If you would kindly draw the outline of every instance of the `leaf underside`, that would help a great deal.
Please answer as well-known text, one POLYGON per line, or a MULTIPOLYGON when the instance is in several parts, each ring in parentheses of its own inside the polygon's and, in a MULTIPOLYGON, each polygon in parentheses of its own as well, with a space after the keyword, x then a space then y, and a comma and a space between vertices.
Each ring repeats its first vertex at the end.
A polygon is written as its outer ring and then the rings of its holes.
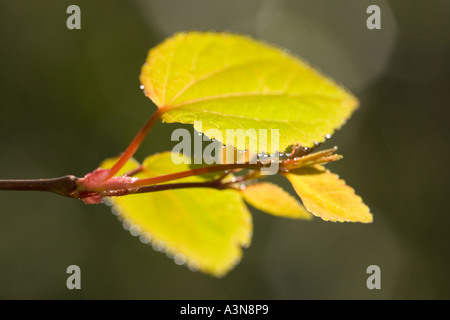
POLYGON ((217 129, 207 136, 242 150, 248 149, 255 152, 268 152, 283 151, 291 145, 297 144, 306 147, 312 147, 315 142, 322 142, 346 121, 358 105, 357 99, 344 89, 297 57, 282 49, 252 39, 246 36, 222 32, 189 32, 176 34, 151 50, 141 71, 140 79, 146 94, 158 107, 168 107, 162 117, 163 121, 171 123, 175 122, 192 124, 196 121, 202 121, 202 126, 196 125, 195 130, 205 133, 207 129, 217 129), (259 140, 238 140, 226 134, 226 129, 256 130, 247 134, 259 140), (279 145, 272 143, 272 133, 270 129, 278 129, 279 145), (267 137, 260 133, 259 129, 268 130, 267 137))
MULTIPOLYGON (((247 247, 250 243, 252 232, 252 223, 250 214, 243 201, 239 192, 234 190, 226 190, 222 191, 205 188, 196 188, 192 189, 180 189, 118 197, 113 199, 114 211, 119 213, 123 219, 128 219, 129 224, 139 226, 142 234, 147 239, 151 237, 153 242, 157 241, 158 250, 166 252, 169 256, 174 257, 177 263, 185 259, 187 266, 220 277, 230 270, 240 259, 242 255, 242 247, 247 247)), ((144 171, 134 176, 140 178, 147 178, 182 171, 189 170, 189 165, 173 165, 170 152, 165 152, 148 157, 143 163, 144 171)), ((170 183, 185 182, 198 182, 206 180, 199 176, 172 181, 170 183)), ((138 167, 137 161, 129 161, 126 166, 119 174, 123 174, 138 167)), ((117 159, 109 159, 102 163, 101 168, 111 168, 117 159)))
POLYGON ((250 185, 241 191, 245 200, 254 207, 260 210, 273 215, 283 217, 299 219, 306 219, 308 220, 313 219, 311 213, 307 211, 301 203, 287 192, 277 185, 265 182, 263 183, 258 183, 250 185))

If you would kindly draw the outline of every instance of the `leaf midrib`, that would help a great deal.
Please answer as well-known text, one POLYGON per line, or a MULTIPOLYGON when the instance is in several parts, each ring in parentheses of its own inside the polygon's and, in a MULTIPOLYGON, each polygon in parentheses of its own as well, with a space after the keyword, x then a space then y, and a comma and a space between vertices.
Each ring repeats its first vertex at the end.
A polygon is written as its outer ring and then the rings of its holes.
POLYGON ((284 96, 294 98, 305 98, 309 97, 314 98, 319 98, 333 100, 345 100, 340 98, 322 94, 309 93, 305 94, 298 93, 280 92, 275 91, 263 92, 255 92, 251 91, 249 92, 243 92, 229 93, 223 94, 204 97, 190 100, 176 104, 172 105, 167 105, 168 108, 173 109, 190 105, 198 103, 216 100, 232 98, 257 97, 284 96))
POLYGON ((272 58, 267 58, 263 59, 258 59, 243 61, 242 63, 230 64, 226 65, 222 68, 218 68, 197 78, 190 81, 174 95, 168 105, 172 105, 173 102, 179 98, 190 89, 196 85, 213 77, 220 74, 233 69, 242 67, 246 67, 252 64, 263 62, 269 62, 274 61, 278 63, 280 62, 276 59, 272 58))
POLYGON ((315 121, 307 121, 299 119, 290 120, 286 119, 267 119, 248 116, 243 115, 229 114, 219 112, 215 111, 201 109, 197 109, 194 111, 204 113, 213 114, 225 117, 232 118, 237 118, 249 120, 254 121, 273 122, 278 123, 282 123, 288 125, 297 122, 304 123, 308 122, 310 124, 322 123, 327 122, 323 119, 318 119, 315 121))

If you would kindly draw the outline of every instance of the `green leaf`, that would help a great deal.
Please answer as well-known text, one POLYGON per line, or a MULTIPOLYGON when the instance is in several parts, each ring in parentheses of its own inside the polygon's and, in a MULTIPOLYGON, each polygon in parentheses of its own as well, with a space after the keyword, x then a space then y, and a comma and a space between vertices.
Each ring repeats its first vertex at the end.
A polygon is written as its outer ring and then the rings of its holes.
MULTIPOLYGON (((185 260, 187 265, 195 269, 220 277, 229 271, 240 260, 242 253, 241 246, 246 247, 250 244, 252 229, 252 223, 250 214, 243 201, 240 192, 233 190, 227 190, 219 191, 214 189, 200 188, 180 189, 118 197, 110 200, 114 201, 114 209, 120 216, 131 224, 137 226, 132 230, 140 230, 144 238, 151 236, 153 243, 157 249, 161 249, 169 255, 175 257, 175 262, 179 264, 185 260)), ((140 178, 148 178, 181 171, 190 170, 189 165, 182 164, 178 165, 173 164, 170 151, 148 157, 143 163, 144 171, 134 176, 140 178)), ((169 183, 205 181, 205 178, 197 176, 173 181, 169 183)), ((123 174, 139 166, 135 161, 129 161, 126 166, 119 174, 123 174)), ((109 159, 102 163, 102 168, 109 168, 115 163, 116 159, 109 159)))
POLYGON ((336 175, 327 170, 321 166, 317 165, 313 167, 303 167, 295 170, 290 173, 285 174, 302 200, 303 203, 309 211, 327 221, 352 222, 358 222, 369 223, 373 221, 373 218, 368 207, 362 201, 361 197, 355 194, 354 190, 336 175))
POLYGON ((202 121, 202 127, 196 124, 195 129, 204 133, 207 129, 218 129, 223 137, 213 134, 217 140, 236 147, 241 150, 264 151, 271 153, 285 150, 289 145, 298 144, 305 147, 312 147, 315 142, 322 142, 346 121, 358 105, 357 99, 344 89, 297 57, 280 48, 238 34, 207 32, 188 32, 174 35, 150 51, 145 64, 142 68, 140 79, 146 94, 158 107, 166 107, 168 111, 163 114, 162 121, 171 123, 176 122, 192 124, 196 121, 202 121), (254 141, 237 141, 226 135, 226 129, 254 129, 258 135, 260 129, 268 129, 267 144, 264 136, 259 136, 261 147, 254 141), (269 129, 279 129, 279 146, 271 144, 271 133, 269 129))
POLYGON ((244 197, 245 201, 252 205, 254 207, 260 210, 276 216, 300 219, 305 219, 309 220, 312 219, 312 215, 305 209, 303 205, 299 202, 287 192, 277 185, 270 183, 256 183, 258 184, 253 184, 246 187, 241 191, 244 197))

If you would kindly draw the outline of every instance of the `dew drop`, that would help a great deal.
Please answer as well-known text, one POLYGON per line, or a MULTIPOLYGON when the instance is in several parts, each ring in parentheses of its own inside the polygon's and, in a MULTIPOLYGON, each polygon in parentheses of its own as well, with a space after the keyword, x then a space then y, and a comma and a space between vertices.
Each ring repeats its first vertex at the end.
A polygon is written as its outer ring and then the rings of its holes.
POLYGON ((326 136, 326 139, 330 139, 331 137, 330 133, 329 135, 328 133, 326 136))
POLYGON ((197 262, 193 261, 190 261, 187 266, 188 266, 189 270, 193 272, 197 272, 199 270, 199 266, 197 262))
POLYGON ((146 232, 142 232, 139 236, 139 241, 140 239, 141 243, 145 244, 149 244, 151 242, 151 238, 152 238, 150 234, 151 233, 146 232))
POLYGON ((160 251, 160 247, 159 245, 160 241, 158 240, 154 240, 152 243, 152 248, 156 251, 160 251))
POLYGON ((129 231, 131 235, 136 237, 140 235, 142 231, 141 227, 139 225, 135 224, 130 227, 129 231))
POLYGON ((241 184, 240 186, 239 184, 239 189, 243 190, 247 187, 246 186, 245 184, 241 184))
POLYGON ((152 248, 156 251, 160 252, 164 252, 166 246, 164 242, 160 240, 154 240, 152 244, 152 248))
POLYGON ((174 258, 174 262, 178 265, 184 265, 186 263, 186 259, 185 255, 181 253, 177 253, 174 258))
POLYGON ((140 85, 140 89, 143 90, 144 90, 144 85, 140 85))
POLYGON ((131 226, 133 225, 133 221, 130 219, 125 219, 122 223, 123 228, 126 230, 130 230, 131 226))
POLYGON ((116 216, 121 216, 121 209, 117 206, 113 206, 111 209, 112 214, 116 216))
POLYGON ((173 259, 174 257, 177 253, 176 249, 172 247, 170 247, 166 249, 166 255, 169 259, 173 259))
POLYGON ((111 207, 112 206, 114 205, 114 199, 110 198, 106 197, 108 198, 104 198, 104 204, 111 207))

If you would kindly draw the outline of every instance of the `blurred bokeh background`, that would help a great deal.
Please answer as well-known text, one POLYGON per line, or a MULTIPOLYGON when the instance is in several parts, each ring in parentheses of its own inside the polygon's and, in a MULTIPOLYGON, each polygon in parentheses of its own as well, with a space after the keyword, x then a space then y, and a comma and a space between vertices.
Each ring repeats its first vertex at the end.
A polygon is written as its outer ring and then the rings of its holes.
MULTIPOLYGON (((252 245, 245 250, 242 262, 223 279, 216 279, 180 266, 130 235, 104 205, 88 206, 79 201, 37 192, 0 192, 0 298, 49 299, 426 299, 450 299, 450 214, 448 206, 449 165, 450 37, 450 1, 284 0, 172 1, 12 1, 0 0, 0 178, 48 178, 71 174, 81 176, 92 170, 104 159, 122 151, 156 107, 139 90, 138 74, 149 49, 178 30, 226 30, 248 34, 289 49, 346 86, 361 100, 361 107, 325 147, 338 146, 345 159, 329 166, 358 191, 375 215, 371 225, 326 223, 318 219, 308 222, 277 218, 253 210, 254 234, 252 245), (72 292, 66 288, 66 267, 72 264, 80 265, 82 272, 82 290, 72 292), (381 290, 368 290, 366 268, 373 263, 381 267, 381 290), (81 30, 68 30, 66 9, 71 3, 81 7, 81 30), (381 30, 368 30, 366 9, 372 3, 381 7, 381 30)), ((159 123, 136 156, 140 160, 150 153, 171 149, 170 134, 176 126, 159 123)))

